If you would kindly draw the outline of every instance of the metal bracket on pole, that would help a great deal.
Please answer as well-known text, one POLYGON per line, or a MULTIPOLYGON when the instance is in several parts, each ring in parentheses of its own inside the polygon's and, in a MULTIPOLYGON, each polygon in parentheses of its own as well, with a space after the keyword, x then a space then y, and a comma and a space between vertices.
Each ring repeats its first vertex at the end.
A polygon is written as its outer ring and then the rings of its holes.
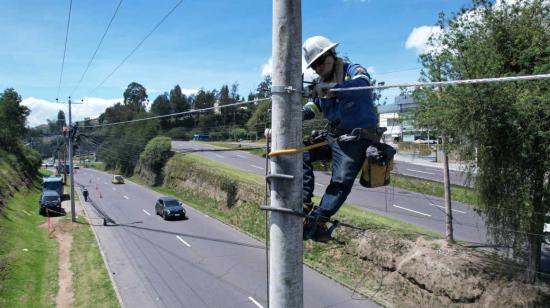
POLYGON ((291 86, 275 85, 271 87, 271 93, 286 93, 290 94, 294 92, 300 92, 301 94, 301 90, 296 89, 291 86))
POLYGON ((260 206, 261 211, 262 210, 269 211, 279 212, 296 216, 297 216, 302 218, 307 216, 304 213, 295 211, 291 209, 285 208, 274 207, 268 206, 260 206))
POLYGON ((272 179, 282 179, 293 180, 295 177, 293 175, 279 174, 270 174, 266 176, 266 180, 270 181, 272 179))

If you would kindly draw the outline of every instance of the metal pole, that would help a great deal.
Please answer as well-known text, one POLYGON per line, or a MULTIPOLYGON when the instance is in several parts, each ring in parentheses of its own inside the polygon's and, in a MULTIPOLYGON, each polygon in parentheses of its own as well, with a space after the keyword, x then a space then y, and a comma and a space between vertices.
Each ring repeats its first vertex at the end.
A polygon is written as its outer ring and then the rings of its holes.
POLYGON ((73 169, 72 136, 71 137, 72 129, 72 115, 71 100, 70 96, 68 101, 69 109, 69 125, 68 123, 69 129, 68 135, 69 156, 69 160, 70 182, 70 193, 71 215, 71 220, 72 222, 76 222, 75 204, 74 199, 74 178, 73 169))
MULTIPOLYGON (((272 149, 277 150, 301 147, 302 132, 301 111, 301 69, 301 0, 273 0, 272 56, 273 60, 272 72, 273 76, 272 99, 272 149)), ((302 218, 273 210, 271 214, 270 235, 269 308, 286 308, 303 307, 303 244, 302 240, 303 224, 302 218)), ((285 208, 302 212, 302 154, 276 156, 271 161, 271 173, 292 175, 294 179, 285 179, 275 178, 271 180, 271 207, 285 208)))
POLYGON ((452 210, 451 199, 450 180, 449 169, 448 154, 445 148, 447 141, 446 136, 442 136, 443 152, 444 179, 444 194, 446 214, 446 237, 448 242, 450 243, 454 242, 453 229, 453 223, 452 210))

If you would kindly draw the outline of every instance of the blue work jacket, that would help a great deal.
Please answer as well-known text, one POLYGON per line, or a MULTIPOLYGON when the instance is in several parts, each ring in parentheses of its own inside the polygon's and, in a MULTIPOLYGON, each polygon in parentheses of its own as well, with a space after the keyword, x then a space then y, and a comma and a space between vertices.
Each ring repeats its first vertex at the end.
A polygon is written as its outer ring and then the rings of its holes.
MULTIPOLYGON (((377 127, 378 123, 378 118, 375 106, 373 100, 373 94, 372 90, 356 90, 352 91, 342 91, 334 92, 336 97, 328 98, 315 98, 311 100, 303 107, 305 120, 314 118, 316 114, 322 113, 326 119, 330 121, 334 127, 339 129, 370 128, 377 127)), ((352 64, 343 62, 344 76, 344 80, 333 88, 346 88, 367 86, 371 85, 371 79, 365 68, 357 64, 352 64)))

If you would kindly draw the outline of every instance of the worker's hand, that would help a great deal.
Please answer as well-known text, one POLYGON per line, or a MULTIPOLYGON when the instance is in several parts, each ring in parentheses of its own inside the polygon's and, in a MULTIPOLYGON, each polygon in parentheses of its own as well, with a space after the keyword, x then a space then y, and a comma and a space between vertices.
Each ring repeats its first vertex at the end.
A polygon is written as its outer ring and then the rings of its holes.
POLYGON ((316 96, 316 97, 323 98, 330 98, 335 96, 333 92, 329 91, 335 86, 336 86, 336 83, 331 83, 321 82, 317 84, 316 84, 314 88, 314 92, 316 96))

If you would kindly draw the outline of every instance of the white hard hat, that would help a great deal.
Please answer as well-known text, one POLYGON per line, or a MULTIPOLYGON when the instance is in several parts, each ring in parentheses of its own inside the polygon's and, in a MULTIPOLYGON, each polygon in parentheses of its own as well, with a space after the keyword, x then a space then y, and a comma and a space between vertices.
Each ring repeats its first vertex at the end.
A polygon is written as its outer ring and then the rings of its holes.
POLYGON ((335 48, 340 44, 331 42, 330 40, 322 36, 314 36, 309 38, 305 41, 303 45, 304 57, 307 64, 307 68, 310 68, 312 64, 316 60, 321 56, 330 50, 335 48))

